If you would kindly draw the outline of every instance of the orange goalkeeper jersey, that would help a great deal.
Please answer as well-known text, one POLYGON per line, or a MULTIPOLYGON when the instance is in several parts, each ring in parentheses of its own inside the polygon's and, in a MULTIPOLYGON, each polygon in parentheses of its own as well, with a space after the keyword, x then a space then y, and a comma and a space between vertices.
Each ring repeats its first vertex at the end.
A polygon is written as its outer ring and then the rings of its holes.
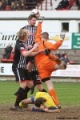
MULTIPOLYGON (((39 74, 41 78, 42 79, 46 77, 49 77, 53 70, 54 70, 54 65, 55 67, 56 62, 50 59, 50 56, 51 56, 52 59, 52 55, 45 55, 44 53, 41 53, 37 55, 36 54, 35 59, 36 63, 39 74), (44 72, 45 75, 43 75, 44 72)), ((35 42, 40 42, 38 49, 39 50, 45 50, 46 48, 50 50, 55 50, 59 48, 62 44, 62 40, 59 40, 54 44, 47 41, 46 42, 45 40, 43 45, 43 40, 41 40, 41 30, 42 32, 41 27, 42 27, 40 22, 39 21, 37 28, 35 39, 35 42)))
MULTIPOLYGON (((47 48, 51 50, 57 50, 62 44, 62 40, 59 40, 54 44, 47 41, 44 42, 44 44, 43 44, 43 40, 41 40, 41 32, 42 30, 41 29, 42 25, 39 21, 37 28, 35 39, 35 42, 40 42, 40 44, 38 50, 44 50, 47 48), (45 46, 44 47, 44 45, 45 45, 45 46), (46 45, 46 48, 45 47, 46 45)), ((35 59, 38 65, 39 62, 44 60, 45 61, 49 59, 49 56, 45 55, 44 53, 39 53, 41 54, 36 55, 35 59)))

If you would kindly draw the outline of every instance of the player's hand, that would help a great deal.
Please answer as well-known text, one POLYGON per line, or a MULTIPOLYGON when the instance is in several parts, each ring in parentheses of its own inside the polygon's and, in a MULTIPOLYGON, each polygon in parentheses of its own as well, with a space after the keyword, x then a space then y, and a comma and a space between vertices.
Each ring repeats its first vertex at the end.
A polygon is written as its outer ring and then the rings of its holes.
POLYGON ((41 22, 42 23, 44 19, 44 16, 40 16, 39 18, 39 22, 41 22))
POLYGON ((50 50, 46 48, 44 51, 45 56, 46 55, 49 55, 50 54, 50 50))
POLYGON ((42 109, 46 112, 48 111, 48 108, 46 108, 42 109))
POLYGON ((28 50, 32 49, 32 45, 28 45, 28 50))
POLYGON ((39 45, 39 43, 35 43, 33 47, 35 49, 37 49, 39 45))
POLYGON ((39 50, 38 53, 44 53, 44 50, 39 50))
POLYGON ((63 41, 65 38, 65 32, 62 32, 60 35, 61 40, 63 41))

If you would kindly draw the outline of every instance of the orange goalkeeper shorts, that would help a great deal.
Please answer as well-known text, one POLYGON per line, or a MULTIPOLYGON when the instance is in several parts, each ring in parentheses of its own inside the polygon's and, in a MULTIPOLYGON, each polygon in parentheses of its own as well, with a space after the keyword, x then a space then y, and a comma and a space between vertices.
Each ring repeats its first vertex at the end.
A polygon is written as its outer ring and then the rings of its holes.
POLYGON ((55 65, 58 63, 55 61, 49 60, 47 61, 39 62, 39 64, 37 64, 37 68, 39 73, 40 79, 42 80, 51 76, 51 74, 55 69, 55 65))

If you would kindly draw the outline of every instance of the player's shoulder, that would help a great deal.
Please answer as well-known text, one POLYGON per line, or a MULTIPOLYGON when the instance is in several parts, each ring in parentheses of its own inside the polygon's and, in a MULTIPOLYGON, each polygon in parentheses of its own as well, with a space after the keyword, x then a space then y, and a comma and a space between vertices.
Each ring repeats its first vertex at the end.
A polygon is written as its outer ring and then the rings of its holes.
POLYGON ((25 26, 20 29, 26 29, 30 26, 29 25, 25 25, 25 26))
POLYGON ((17 38, 16 45, 17 46, 23 46, 22 40, 21 42, 19 39, 18 40, 17 38))

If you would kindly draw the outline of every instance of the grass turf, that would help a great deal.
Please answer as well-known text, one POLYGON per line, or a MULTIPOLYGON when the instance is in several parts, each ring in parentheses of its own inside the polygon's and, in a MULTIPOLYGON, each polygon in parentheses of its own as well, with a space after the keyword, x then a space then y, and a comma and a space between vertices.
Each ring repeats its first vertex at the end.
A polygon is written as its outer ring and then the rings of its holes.
MULTIPOLYGON (((80 83, 54 83, 54 86, 56 90, 59 100, 61 104, 61 105, 66 106, 71 106, 69 105, 74 106, 80 106, 80 94, 79 96, 80 92, 80 83)), ((0 84, 0 105, 3 104, 13 104, 15 100, 15 98, 14 94, 17 90, 19 88, 19 84, 14 81, 1 81, 0 84)), ((38 90, 35 88, 35 91, 33 95, 30 95, 32 94, 28 93, 29 98, 30 96, 34 96, 35 94, 38 90)), ((46 90, 46 87, 43 83, 43 86, 46 90)))

